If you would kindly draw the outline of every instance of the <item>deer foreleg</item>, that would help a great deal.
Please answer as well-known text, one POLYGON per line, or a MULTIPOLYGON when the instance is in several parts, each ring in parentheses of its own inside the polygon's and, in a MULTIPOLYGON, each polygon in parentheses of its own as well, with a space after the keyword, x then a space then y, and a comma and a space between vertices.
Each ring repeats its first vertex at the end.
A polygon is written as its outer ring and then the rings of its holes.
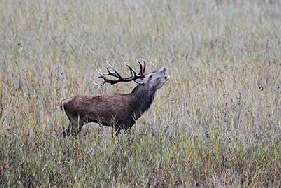
POLYGON ((119 132, 123 129, 122 128, 118 126, 116 127, 115 128, 115 136, 117 136, 121 133, 119 132))

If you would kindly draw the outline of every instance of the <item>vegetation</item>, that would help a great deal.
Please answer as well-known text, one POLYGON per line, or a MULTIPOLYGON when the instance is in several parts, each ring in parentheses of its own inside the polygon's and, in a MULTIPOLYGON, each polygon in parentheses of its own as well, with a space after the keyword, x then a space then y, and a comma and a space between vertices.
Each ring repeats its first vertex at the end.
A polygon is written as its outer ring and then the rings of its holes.
POLYGON ((128 0, 106 1, 58 1, 52 0, 32 1, 3 0, 1 4, 0 19, 1 24, 0 33, 0 181, 1 187, 107 187, 126 186, 131 187, 216 186, 281 186, 281 10, 281 1, 262 0, 236 1, 219 0, 139 1, 128 0), (77 138, 62 138, 62 133, 69 121, 58 105, 63 98, 78 94, 101 94, 119 92, 128 92, 134 87, 135 83, 121 84, 99 88, 93 83, 99 83, 96 71, 97 67, 104 70, 107 61, 123 73, 127 72, 124 61, 137 69, 136 59, 146 59, 148 72, 166 65, 172 78, 158 93, 152 106, 139 120, 133 128, 132 135, 123 134, 118 137, 112 137, 111 128, 91 124, 85 127, 77 138))

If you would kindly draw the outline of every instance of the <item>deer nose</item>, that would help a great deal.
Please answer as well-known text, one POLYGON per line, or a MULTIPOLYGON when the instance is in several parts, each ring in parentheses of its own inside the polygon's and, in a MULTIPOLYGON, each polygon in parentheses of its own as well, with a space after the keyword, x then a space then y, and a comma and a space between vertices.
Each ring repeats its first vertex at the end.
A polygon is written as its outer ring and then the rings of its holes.
POLYGON ((164 78, 167 80, 171 79, 170 78, 170 75, 166 75, 164 78))

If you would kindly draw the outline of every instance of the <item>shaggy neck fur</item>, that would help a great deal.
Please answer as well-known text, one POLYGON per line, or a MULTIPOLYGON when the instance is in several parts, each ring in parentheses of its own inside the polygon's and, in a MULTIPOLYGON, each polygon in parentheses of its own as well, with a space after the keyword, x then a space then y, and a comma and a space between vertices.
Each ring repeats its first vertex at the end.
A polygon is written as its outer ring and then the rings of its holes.
POLYGON ((144 85, 139 85, 135 87, 131 93, 131 96, 133 96, 133 100, 132 100, 135 111, 133 112, 136 119, 138 119, 142 113, 144 113, 151 105, 153 101, 155 94, 157 90, 156 88, 149 88, 148 86, 144 85))

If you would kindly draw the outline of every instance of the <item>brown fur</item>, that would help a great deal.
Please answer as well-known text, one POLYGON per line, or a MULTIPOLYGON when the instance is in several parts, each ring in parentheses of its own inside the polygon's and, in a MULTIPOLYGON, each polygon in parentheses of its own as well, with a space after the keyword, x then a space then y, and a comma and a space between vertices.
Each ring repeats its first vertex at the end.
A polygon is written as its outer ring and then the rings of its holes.
POLYGON ((94 122, 102 124, 106 126, 115 126, 116 134, 119 134, 120 130, 122 129, 126 130, 130 128, 146 109, 148 109, 153 100, 153 96, 149 97, 151 99, 146 106, 142 106, 147 102, 143 101, 146 96, 139 97, 140 93, 136 94, 132 92, 133 93, 127 94, 118 94, 98 96, 92 95, 79 95, 63 100, 61 104, 61 109, 63 109, 68 117, 70 121, 71 127, 72 130, 67 130, 63 135, 75 135, 79 133, 85 123, 90 122, 94 122))
POLYGON ((61 103, 61 109, 64 110, 70 122, 68 128, 64 132, 63 136, 76 135, 81 131, 84 124, 90 122, 95 122, 106 126, 110 126, 114 127, 117 136, 121 130, 126 130, 131 128, 135 123, 138 118, 150 107, 157 89, 163 86, 165 82, 169 79, 169 75, 166 74, 166 69, 162 68, 157 73, 156 71, 146 75, 144 78, 140 78, 140 80, 135 80, 138 84, 131 93, 127 94, 117 94, 97 96, 95 95, 79 95, 65 99, 61 103))

